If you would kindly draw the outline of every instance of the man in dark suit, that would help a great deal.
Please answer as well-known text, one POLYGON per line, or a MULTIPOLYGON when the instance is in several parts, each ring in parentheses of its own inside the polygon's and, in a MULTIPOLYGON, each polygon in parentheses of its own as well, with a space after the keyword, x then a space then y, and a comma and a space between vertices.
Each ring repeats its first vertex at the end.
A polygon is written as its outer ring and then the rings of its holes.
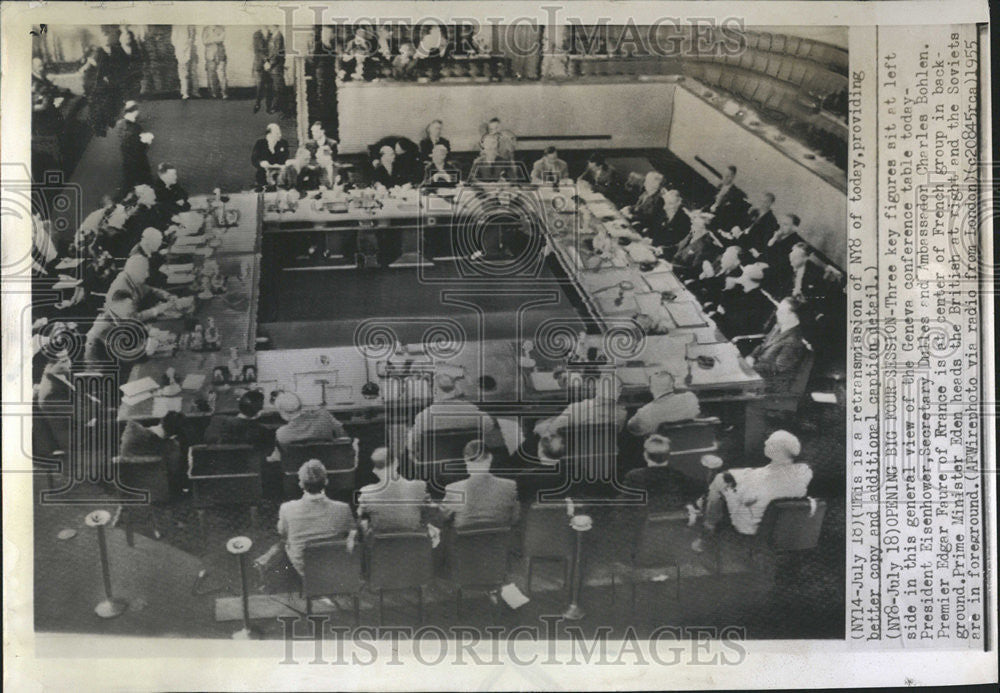
POLYGON ((206 444, 213 445, 221 444, 230 445, 252 445, 256 450, 266 451, 273 448, 274 436, 270 431, 259 423, 259 416, 264 406, 264 393, 259 390, 250 390, 242 395, 238 402, 238 412, 237 416, 223 415, 214 415, 205 431, 203 439, 206 444))
POLYGON ((721 246, 699 217, 697 220, 693 221, 691 230, 677 247, 671 261, 676 274, 683 279, 697 278, 701 273, 704 262, 714 260, 722 251, 721 246))
POLYGON ((797 232, 800 220, 796 214, 785 214, 779 221, 779 227, 764 245, 762 250, 757 256, 760 261, 768 265, 767 274, 768 283, 780 284, 787 281, 792 273, 792 269, 788 261, 789 254, 794 246, 804 241, 797 232))
POLYGON ((735 184, 737 170, 735 166, 730 165, 722 179, 708 211, 714 215, 711 224, 712 229, 729 229, 734 225, 742 225, 745 208, 745 199, 743 194, 735 184))
POLYGON ((633 205, 622 208, 622 212, 640 232, 661 228, 665 216, 663 199, 661 194, 663 179, 663 175, 657 171, 649 171, 644 178, 643 189, 633 205))
POLYGON ((271 25, 267 45, 267 59, 264 66, 269 72, 272 91, 268 96, 270 97, 267 103, 267 113, 273 113, 279 111, 284 112, 285 86, 285 43, 283 35, 277 25, 271 25))
POLYGON ((749 211, 749 224, 744 227, 738 235, 730 236, 727 230, 723 229, 722 233, 724 237, 729 238, 735 237, 736 243, 742 248, 748 251, 752 248, 760 252, 779 225, 772 209, 775 197, 772 193, 768 192, 763 195, 760 203, 749 211))
POLYGON ((678 247, 691 230, 691 220, 687 213, 682 206, 682 200, 679 192, 675 190, 664 190, 662 194, 664 213, 662 224, 658 227, 650 230, 649 234, 654 246, 664 247, 664 256, 668 259, 672 258, 678 247))
POLYGON ((449 140, 442 135, 443 127, 443 122, 439 119, 435 119, 428 124, 425 133, 425 137, 421 139, 419 146, 422 160, 426 161, 431 160, 434 148, 440 145, 444 145, 449 152, 451 148, 449 140))
POLYGON ((256 90, 253 112, 257 113, 260 109, 262 100, 270 106, 273 101, 273 89, 269 69, 265 66, 268 62, 269 29, 262 26, 255 31, 252 37, 253 53, 252 71, 254 76, 256 90))
POLYGON ((686 282, 687 287, 699 300, 705 307, 714 306, 719 302, 722 292, 725 288, 727 279, 738 277, 742 272, 742 265, 747 264, 750 258, 749 254, 744 252, 738 245, 731 245, 726 248, 720 256, 711 262, 705 262, 701 273, 697 279, 686 282))
POLYGON ((129 101, 125 106, 122 118, 117 127, 122 158, 122 173, 121 196, 125 196, 129 192, 138 184, 152 184, 152 178, 148 156, 148 147, 153 137, 151 133, 144 132, 137 122, 139 112, 138 105, 133 101, 129 101))
POLYGON ((380 158, 374 162, 373 182, 381 184, 387 189, 404 185, 409 182, 406 169, 398 164, 395 148, 389 145, 383 145, 380 150, 380 158))
POLYGON ((747 358, 747 362, 765 379, 765 391, 769 393, 787 393, 798 372, 800 366, 808 351, 803 339, 799 316, 802 306, 801 302, 789 296, 780 302, 775 313, 775 324, 760 345, 759 344, 747 358))
POLYGON ((645 440, 643 446, 643 458, 647 466, 629 471, 625 476, 624 485, 631 489, 646 491, 646 507, 649 512, 660 512, 683 509, 686 504, 692 501, 704 492, 704 486, 687 477, 669 466, 670 451, 671 447, 669 438, 658 434, 651 434, 645 440))
POLYGON ((812 259, 810 248, 805 242, 799 242, 794 245, 790 251, 787 259, 787 271, 775 274, 773 279, 766 277, 764 287, 777 299, 793 296, 808 305, 822 300, 826 293, 826 283, 824 270, 812 259))
POLYGON ((460 528, 477 525, 482 526, 509 527, 518 521, 520 512, 515 481, 494 476, 490 472, 492 456, 481 440, 474 440, 467 443, 462 453, 470 477, 446 486, 444 499, 441 504, 442 511, 453 519, 453 527, 460 528))
POLYGON ((128 421, 123 432, 120 447, 120 457, 146 457, 157 458, 166 470, 174 490, 179 489, 184 477, 183 452, 179 440, 184 422, 184 415, 177 411, 171 411, 166 413, 158 423, 148 428, 144 427, 133 420, 128 421))
POLYGON ((338 131, 337 90, 336 78, 337 74, 337 48, 333 28, 325 25, 320 32, 320 42, 316 45, 313 57, 313 69, 316 88, 317 114, 320 120, 327 124, 334 136, 338 131))
POLYGON ((593 191, 599 193, 617 206, 621 206, 624 189, 624 184, 620 173, 606 162, 602 154, 595 152, 588 157, 587 167, 577 180, 588 184, 593 191))
POLYGON ((266 135, 256 141, 251 152, 251 162, 255 169, 255 181, 258 188, 272 187, 273 183, 269 179, 269 168, 275 166, 283 166, 289 158, 289 147, 287 141, 282 138, 280 127, 276 123, 272 123, 267 126, 266 135))
POLYGON ((764 272, 758 264, 744 266, 740 277, 726 280, 727 286, 721 293, 718 305, 709 314, 715 321, 720 330, 730 339, 740 336, 763 333, 766 324, 775 310, 775 306, 761 290, 761 282, 764 272))
POLYGON ((161 217, 168 220, 176 214, 190 209, 187 191, 178 184, 178 173, 175 166, 166 162, 161 162, 157 167, 157 178, 153 183, 153 188, 156 195, 157 210, 161 217))

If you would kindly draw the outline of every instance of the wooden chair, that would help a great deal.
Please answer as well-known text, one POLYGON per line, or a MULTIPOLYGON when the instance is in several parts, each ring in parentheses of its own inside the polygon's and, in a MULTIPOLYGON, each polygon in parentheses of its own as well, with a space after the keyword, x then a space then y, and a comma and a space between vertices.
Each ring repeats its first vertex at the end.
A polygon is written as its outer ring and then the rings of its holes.
POLYGON ((302 594, 306 601, 306 613, 312 614, 312 599, 319 597, 351 596, 353 601, 355 627, 360 623, 360 602, 359 593, 363 585, 361 565, 363 550, 360 545, 355 545, 352 551, 347 550, 347 539, 309 545, 305 547, 303 557, 302 594))
MULTIPOLYGON (((118 481, 125 494, 148 492, 148 504, 149 516, 155 538, 160 539, 162 535, 157 515, 160 506, 167 504, 171 500, 170 493, 169 473, 163 459, 158 456, 118 456, 113 459, 118 481)), ((135 505, 123 506, 123 513, 127 545, 134 546, 135 505)))
POLYGON ((470 588, 488 591, 497 591, 506 579, 508 564, 508 550, 511 530, 507 527, 485 527, 477 528, 454 529, 449 544, 449 563, 452 583, 456 588, 456 614, 461 619, 462 611, 463 591, 470 588))
POLYGON ((189 477, 192 483, 192 500, 197 512, 204 542, 208 542, 205 514, 206 510, 220 507, 245 508, 249 510, 252 526, 257 526, 257 510, 262 498, 261 464, 263 453, 248 445, 196 445, 189 448, 189 477))
POLYGON ((416 590, 418 601, 418 623, 423 624, 423 587, 433 580, 433 554, 430 540, 426 532, 403 532, 399 533, 373 533, 368 537, 369 551, 369 586, 379 592, 379 624, 383 625, 384 591, 411 589, 416 590))
MULTIPOLYGON (((620 576, 631 585, 631 611, 635 610, 636 584, 643 581, 642 572, 663 569, 674 569, 674 598, 680 600, 680 553, 684 544, 690 545, 694 531, 687 526, 688 519, 686 512, 667 512, 647 515, 641 526, 632 549, 629 563, 619 567, 621 571, 620 576)), ((616 585, 619 575, 616 569, 612 574, 612 599, 616 600, 616 585)))
POLYGON ((313 459, 321 461, 327 471, 327 493, 341 491, 353 491, 355 484, 355 480, 358 463, 358 440, 347 437, 331 441, 298 443, 278 446, 281 454, 281 464, 283 472, 283 497, 289 500, 303 495, 298 483, 298 469, 306 462, 313 459))
POLYGON ((570 589, 569 572, 574 556, 576 539, 573 531, 570 527, 565 504, 557 502, 531 504, 524 521, 524 535, 522 547, 522 554, 527 561, 528 572, 526 590, 531 593, 534 561, 540 560, 561 562, 563 569, 563 589, 570 589))

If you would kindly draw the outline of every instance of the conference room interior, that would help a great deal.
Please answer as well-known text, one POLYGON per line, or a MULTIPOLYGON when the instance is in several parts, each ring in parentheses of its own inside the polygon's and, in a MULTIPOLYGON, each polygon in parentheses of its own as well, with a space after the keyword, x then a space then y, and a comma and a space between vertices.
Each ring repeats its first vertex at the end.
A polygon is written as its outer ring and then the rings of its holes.
POLYGON ((35 38, 32 87, 33 266, 32 270, 33 424, 23 432, 34 464, 35 630, 183 637, 283 636, 281 617, 323 612, 340 624, 516 625, 562 614, 589 633, 602 626, 646 636, 660 626, 738 626, 754 639, 844 638, 845 551, 847 30, 841 27, 748 27, 737 33, 642 27, 684 50, 661 56, 645 42, 622 49, 622 27, 535 27, 535 52, 522 52, 524 27, 496 27, 471 37, 460 27, 440 27, 428 52, 427 28, 316 27, 309 50, 285 61, 261 93, 255 30, 269 48, 282 27, 84 26, 50 26, 35 38), (303 496, 298 468, 312 458, 327 467, 326 496, 347 503, 357 523, 357 546, 338 543, 302 576, 290 569, 274 580, 255 561, 278 542, 279 506, 303 496), (468 443, 475 439, 497 476, 517 484, 517 520, 506 526, 452 527, 444 488, 467 477, 468 443), (429 482, 420 525, 393 544, 358 507, 361 488, 381 482, 373 461, 385 449, 402 477, 429 482), (808 490, 766 498, 748 530, 732 518, 707 526, 708 506, 726 507, 777 456, 801 466, 808 490), (275 431, 288 423, 280 392, 293 391, 306 410, 329 410, 345 434, 310 447, 275 444, 275 431), (480 409, 479 426, 411 441, 415 421, 442 393, 480 409), (214 422, 235 418, 255 390, 264 404, 250 417, 266 442, 233 449, 205 439, 214 422), (625 415, 571 432, 541 425, 575 404, 610 392, 625 415), (639 425, 664 390, 697 396, 696 417, 639 425), (684 493, 637 500, 625 481, 666 465, 684 493), (151 269, 139 304, 123 317, 113 308, 136 254, 151 269), (787 328, 795 329, 794 362, 777 370, 759 359, 787 328), (125 436, 159 436, 173 456, 129 456, 125 436), (270 129, 288 145, 284 164, 256 166, 270 129), (662 210, 673 201, 691 222, 679 233, 662 210), (449 175, 436 178, 432 151, 443 142, 449 175), (131 62, 116 47, 127 32, 132 35, 131 62), (530 599, 513 609, 505 584, 530 599))

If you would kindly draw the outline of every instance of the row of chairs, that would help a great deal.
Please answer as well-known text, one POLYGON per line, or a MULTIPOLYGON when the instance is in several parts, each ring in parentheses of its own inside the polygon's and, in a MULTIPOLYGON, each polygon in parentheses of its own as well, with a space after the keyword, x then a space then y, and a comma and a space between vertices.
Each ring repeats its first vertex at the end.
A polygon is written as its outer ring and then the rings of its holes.
POLYGON ((833 45, 801 37, 765 32, 745 31, 748 47, 757 50, 808 59, 822 65, 827 66, 845 75, 849 67, 849 55, 847 51, 833 45))
MULTIPOLYGON (((313 598, 350 596, 354 602, 355 621, 359 622, 359 594, 364 588, 378 592, 380 624, 384 622, 384 592, 411 590, 417 595, 418 619, 423 622, 423 589, 434 579, 434 560, 430 542, 423 533, 372 534, 363 551, 348 552, 346 540, 312 545, 305 550, 302 595, 311 614, 313 598), (363 555, 367 555, 368 575, 363 572, 363 555)), ((699 537, 698 530, 689 526, 686 511, 648 514, 639 509, 636 526, 624 561, 615 565, 611 573, 612 597, 614 601, 619 581, 631 587, 631 610, 635 610, 637 585, 647 581, 650 572, 673 571, 674 598, 680 600, 681 568, 693 540, 699 537)), ((464 590, 497 590, 506 581, 509 562, 510 528, 485 527, 454 530, 447 545, 450 584, 455 588, 457 616, 461 617, 464 590)), ((765 512, 756 536, 732 534, 751 566, 761 554, 778 555, 812 550, 818 546, 827 505, 825 501, 810 498, 774 500, 765 512)), ((521 553, 527 563, 527 592, 533 593, 535 563, 541 561, 556 562, 562 565, 563 587, 568 591, 577 540, 562 504, 535 504, 525 516, 521 553)), ((716 541, 715 573, 722 571, 721 541, 716 541)))
POLYGON ((739 68, 747 73, 767 76, 809 92, 834 93, 848 88, 847 76, 800 58, 751 49, 747 49, 738 53, 726 55, 720 54, 706 54, 697 61, 722 68, 739 68))

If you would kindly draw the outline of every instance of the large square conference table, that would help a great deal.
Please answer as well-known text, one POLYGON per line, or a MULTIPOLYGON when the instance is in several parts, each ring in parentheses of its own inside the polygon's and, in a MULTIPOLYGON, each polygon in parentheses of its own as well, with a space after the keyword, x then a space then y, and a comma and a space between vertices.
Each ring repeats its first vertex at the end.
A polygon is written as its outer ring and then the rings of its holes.
MULTIPOLYGON (((394 404, 399 373, 448 371, 462 376, 458 384, 468 398, 497 415, 548 415, 566 404, 569 393, 553 384, 552 370, 566 364, 566 354, 587 343, 605 371, 613 367, 621 378, 626 405, 648 400, 649 375, 665 369, 706 402, 754 402, 760 398, 764 382, 724 337, 664 261, 640 266, 617 244, 598 256, 589 242, 598 232, 625 228, 619 211, 600 195, 573 187, 487 184, 437 192, 415 191, 400 197, 388 196, 361 209, 327 193, 307 196, 291 211, 274 193, 240 193, 229 196, 228 208, 240 210, 235 227, 205 231, 219 238, 214 254, 225 273, 241 275, 224 296, 198 302, 193 318, 201 322, 213 316, 224 340, 219 352, 180 351, 172 356, 146 359, 133 367, 128 380, 160 378, 168 367, 174 368, 179 382, 192 372, 206 375, 200 388, 181 391, 183 412, 206 417, 194 404, 197 399, 214 400, 214 413, 234 413, 239 394, 247 387, 296 390, 307 406, 325 406, 347 424, 378 422, 394 404), (330 238, 361 233, 396 235, 401 257, 389 267, 311 266, 298 273, 306 282, 292 289, 301 292, 258 327, 258 307, 277 283, 260 280, 270 252, 304 233, 330 238), (485 226, 520 228, 523 235, 517 258, 468 260, 469 243, 497 244, 485 226), (256 367, 257 384, 212 385, 211 370, 229 359, 229 347, 236 347, 242 364, 256 367), (662 334, 645 334, 634 318, 641 313, 651 317, 662 334), (428 262, 427 245, 454 251, 428 262), (533 343, 531 368, 523 362, 525 339, 533 343)), ((149 419, 161 405, 154 398, 120 409, 119 419, 149 419)), ((159 328, 180 330, 179 320, 158 322, 159 328)), ((198 197, 193 206, 204 207, 208 200, 198 197)))

